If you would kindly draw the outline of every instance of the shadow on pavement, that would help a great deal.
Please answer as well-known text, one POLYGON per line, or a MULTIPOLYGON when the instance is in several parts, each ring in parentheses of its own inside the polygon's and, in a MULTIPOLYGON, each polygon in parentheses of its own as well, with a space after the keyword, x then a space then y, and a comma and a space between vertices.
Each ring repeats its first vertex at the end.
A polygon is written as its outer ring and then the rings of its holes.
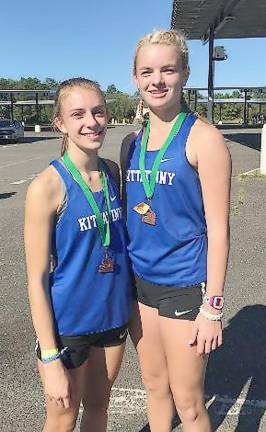
POLYGON ((19 142, 22 143, 30 143, 42 141, 47 141, 53 139, 57 139, 61 137, 55 136, 33 136, 31 137, 25 137, 19 142))
POLYGON ((37 142, 42 141, 47 141, 53 139, 57 139, 60 137, 56 136, 33 136, 29 137, 26 137, 22 138, 17 142, 7 142, 2 140, 2 142, 0 139, 0 145, 13 145, 17 144, 17 145, 21 144, 37 142))
POLYGON ((138 431, 141 432, 150 432, 150 429, 148 424, 146 425, 140 430, 138 431))
POLYGON ((0 199, 7 199, 11 197, 17 193, 18 192, 11 192, 7 193, 4 193, 0 194, 0 199))
MULTIPOLYGON (((209 400, 214 396, 217 397, 208 409, 211 420, 213 431, 217 431, 219 427, 227 416, 235 401, 239 397, 244 386, 248 384, 248 389, 244 403, 240 403, 241 406, 240 411, 237 406, 235 415, 238 416, 238 423, 234 432, 259 432, 261 418, 263 417, 265 410, 266 360, 266 345, 265 341, 266 329, 266 306, 258 304, 259 305, 247 306, 242 309, 229 321, 229 325, 224 329, 224 345, 218 350, 212 354, 208 366, 206 378, 205 391, 209 400)), ((138 432, 151 432, 148 423, 138 432)), ((180 421, 177 416, 174 420, 173 427, 179 426, 180 421)))
POLYGON ((229 324, 224 331, 224 345, 217 351, 213 353, 209 362, 206 379, 205 391, 210 397, 217 395, 217 402, 215 399, 209 409, 213 429, 215 432, 228 414, 234 403, 234 399, 238 398, 244 386, 248 383, 248 391, 246 397, 246 401, 253 401, 253 403, 248 402, 241 405, 240 411, 236 410, 236 415, 238 415, 238 423, 235 432, 258 432, 261 419, 265 411, 265 402, 266 364, 266 345, 265 341, 266 329, 266 306, 259 305, 247 306, 240 310, 229 322, 229 324), (220 402, 219 397, 223 399, 220 402))
POLYGON ((253 133, 255 134, 249 133, 237 133, 233 134, 227 133, 223 133, 224 138, 225 138, 231 141, 236 142, 243 145, 256 150, 260 152, 261 146, 261 134, 259 133, 253 133))

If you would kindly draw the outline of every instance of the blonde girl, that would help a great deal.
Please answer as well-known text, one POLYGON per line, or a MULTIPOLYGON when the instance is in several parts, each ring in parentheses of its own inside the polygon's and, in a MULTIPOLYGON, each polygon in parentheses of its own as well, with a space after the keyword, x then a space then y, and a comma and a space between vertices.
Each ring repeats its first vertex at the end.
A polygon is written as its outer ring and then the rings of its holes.
POLYGON ((143 37, 137 44, 134 61, 134 80, 149 111, 149 122, 140 131, 125 138, 121 150, 129 242, 128 249, 134 271, 137 301, 131 328, 131 336, 138 353, 143 381, 147 392, 149 424, 152 432, 170 432, 175 408, 180 416, 184 432, 211 432, 209 419, 204 403, 204 377, 209 353, 222 345, 222 323, 223 291, 229 244, 229 232, 228 221, 231 166, 230 157, 222 135, 212 126, 201 120, 182 103, 182 90, 189 76, 188 51, 184 36, 173 30, 154 32, 143 37))

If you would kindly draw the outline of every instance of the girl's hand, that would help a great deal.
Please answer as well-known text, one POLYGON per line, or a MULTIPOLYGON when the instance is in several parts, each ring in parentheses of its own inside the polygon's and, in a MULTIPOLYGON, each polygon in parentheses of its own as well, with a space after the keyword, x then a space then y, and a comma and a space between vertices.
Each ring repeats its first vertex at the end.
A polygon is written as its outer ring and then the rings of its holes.
POLYGON ((70 377, 67 370, 64 366, 60 359, 58 359, 44 365, 44 375, 45 373, 44 382, 44 392, 46 396, 58 406, 64 408, 70 408, 70 392, 71 388, 70 383, 70 377))
POLYGON ((191 336, 189 343, 190 346, 197 345, 197 354, 200 355, 208 354, 216 349, 222 345, 222 321, 212 321, 206 318, 200 313, 199 313, 194 323, 191 336))

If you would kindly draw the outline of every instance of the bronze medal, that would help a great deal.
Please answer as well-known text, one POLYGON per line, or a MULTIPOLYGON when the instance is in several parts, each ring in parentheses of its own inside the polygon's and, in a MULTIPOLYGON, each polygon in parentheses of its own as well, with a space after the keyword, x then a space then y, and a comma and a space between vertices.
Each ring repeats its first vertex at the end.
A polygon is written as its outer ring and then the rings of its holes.
POLYGON ((98 271, 101 273, 113 273, 114 271, 114 262, 112 258, 108 255, 106 253, 106 255, 103 260, 99 267, 98 271))
POLYGON ((156 215, 149 207, 149 210, 143 215, 142 216, 142 222, 150 225, 156 225, 156 215))
MULTIPOLYGON (((147 200, 151 201, 154 197, 156 181, 159 168, 163 158, 173 139, 179 132, 180 128, 184 121, 187 115, 188 111, 184 110, 178 114, 169 134, 164 144, 163 144, 155 158, 149 175, 146 171, 145 160, 150 131, 150 119, 148 122, 143 135, 143 141, 140 146, 139 165, 141 179, 147 200)), ((144 203, 140 203, 133 209, 142 216, 142 222, 151 225, 156 225, 156 215, 153 211, 150 206, 144 203)))
POLYGON ((104 166, 100 159, 99 162, 100 172, 101 176, 102 186, 107 217, 107 221, 104 221, 103 216, 101 210, 98 205, 91 190, 84 180, 81 174, 70 159, 66 150, 63 156, 64 163, 83 192, 90 206, 94 212, 97 222, 101 239, 102 246, 104 247, 105 255, 101 263, 98 268, 98 272, 103 273, 110 273, 114 272, 115 268, 114 258, 110 256, 108 247, 110 246, 111 242, 110 222, 111 220, 111 208, 109 191, 107 177, 104 166))
POLYGON ((114 272, 114 264, 113 260, 109 257, 105 257, 99 267, 99 270, 97 270, 101 273, 110 273, 114 272))
POLYGON ((133 208, 138 214, 142 215, 144 215, 150 210, 150 206, 147 203, 143 202, 142 202, 138 204, 133 208))

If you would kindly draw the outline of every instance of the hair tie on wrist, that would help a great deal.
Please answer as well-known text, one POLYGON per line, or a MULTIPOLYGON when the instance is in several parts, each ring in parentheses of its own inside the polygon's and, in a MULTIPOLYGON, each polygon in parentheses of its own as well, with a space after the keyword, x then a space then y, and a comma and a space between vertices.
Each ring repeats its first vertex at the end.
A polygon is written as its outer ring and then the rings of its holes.
POLYGON ((51 349, 46 349, 41 351, 41 357, 43 358, 47 358, 55 355, 59 353, 59 349, 58 348, 55 348, 51 349))
POLYGON ((221 321, 221 320, 223 316, 223 312, 222 312, 219 314, 213 314, 208 312, 204 309, 204 305, 201 305, 200 307, 200 311, 201 315, 202 315, 206 318, 211 321, 221 321))
POLYGON ((66 347, 59 351, 55 354, 48 357, 44 357, 43 354, 41 358, 42 363, 47 364, 52 362, 63 357, 64 353, 66 352, 68 348, 66 347))

